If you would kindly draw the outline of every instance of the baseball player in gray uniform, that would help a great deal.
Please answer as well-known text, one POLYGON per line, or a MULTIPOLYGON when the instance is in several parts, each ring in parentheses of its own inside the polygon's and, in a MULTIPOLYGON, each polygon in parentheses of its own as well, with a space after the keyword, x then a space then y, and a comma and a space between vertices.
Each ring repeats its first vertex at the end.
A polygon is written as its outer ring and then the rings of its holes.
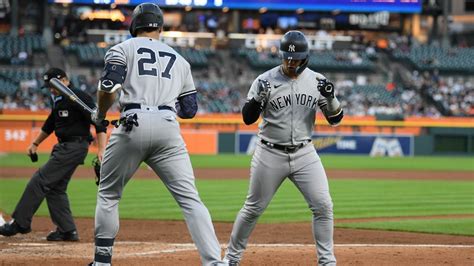
POLYGON ((259 217, 263 213, 281 184, 287 176, 296 186, 304 196, 313 214, 313 232, 316 245, 319 265, 336 265, 333 247, 333 206, 328 185, 327 177, 319 156, 311 142, 317 109, 320 108, 330 125, 337 125, 344 116, 340 104, 334 95, 334 86, 322 75, 307 68, 309 57, 308 43, 303 33, 296 31, 289 31, 282 37, 280 45, 280 55, 283 60, 282 65, 269 70, 258 77, 252 84, 248 94, 248 100, 242 109, 243 119, 247 125, 256 122, 261 113, 263 119, 258 132, 259 141, 256 147, 251 163, 249 191, 243 207, 238 214, 236 218, 226 252, 225 260, 231 265, 238 265, 248 242, 249 237, 259 217))
POLYGON ((150 3, 144 3, 137 6, 133 11, 130 31, 133 38, 114 46, 106 53, 104 71, 99 84, 98 101, 98 111, 91 116, 97 125, 105 118, 107 111, 113 103, 117 92, 120 91, 119 102, 121 106, 121 118, 113 124, 117 125, 112 133, 102 163, 95 218, 95 255, 93 265, 110 265, 114 240, 118 232, 119 226, 118 204, 125 186, 142 162, 148 164, 159 176, 182 210, 188 229, 197 248, 203 265, 222 265, 220 246, 216 237, 209 212, 201 200, 196 189, 194 175, 189 156, 182 137, 176 115, 182 118, 193 118, 197 111, 196 90, 194 84, 189 63, 169 46, 158 40, 163 26, 163 14, 157 5, 150 3))

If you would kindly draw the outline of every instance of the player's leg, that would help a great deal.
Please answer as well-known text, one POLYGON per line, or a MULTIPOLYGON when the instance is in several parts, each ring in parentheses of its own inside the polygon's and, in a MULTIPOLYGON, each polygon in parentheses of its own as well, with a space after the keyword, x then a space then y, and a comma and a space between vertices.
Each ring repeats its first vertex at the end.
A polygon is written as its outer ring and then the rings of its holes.
POLYGON ((142 160, 142 144, 138 141, 147 141, 140 135, 140 131, 135 129, 129 133, 123 133, 121 127, 114 129, 106 149, 101 167, 101 177, 98 191, 95 218, 95 253, 94 262, 98 265, 107 265, 111 263, 112 249, 114 241, 119 229, 119 220, 118 205, 122 195, 123 188, 138 168, 142 160))
POLYGON ((226 260, 234 262, 239 262, 247 245, 249 237, 255 226, 259 217, 264 211, 270 202, 280 185, 289 173, 289 169, 288 156, 284 153, 280 151, 271 149, 259 143, 257 146, 251 162, 250 179, 249 189, 247 197, 243 207, 239 212, 234 223, 229 243, 226 252, 226 260))
POLYGON ((313 234, 316 244, 319 265, 336 265, 336 260, 334 255, 333 230, 333 203, 329 191, 329 187, 325 171, 320 159, 312 145, 308 145, 293 155, 292 166, 294 171, 289 178, 297 187, 301 191, 311 210, 313 215, 313 234))
POLYGON ((50 191, 46 194, 46 198, 48 207, 52 221, 56 225, 58 230, 63 233, 66 232, 70 232, 76 230, 76 228, 70 207, 68 196, 66 192, 69 182, 74 172, 78 165, 83 163, 88 151, 88 143, 86 142, 81 143, 71 142, 66 145, 67 154, 61 155, 69 157, 67 165, 62 167, 68 172, 62 172, 62 178, 57 183, 52 186, 50 191))
POLYGON ((157 173, 180 207, 184 216, 189 232, 199 252, 201 259, 203 265, 218 265, 221 261, 221 251, 219 243, 216 236, 209 211, 201 200, 194 182, 194 176, 189 156, 185 152, 176 154, 167 158, 161 159, 157 162, 155 157, 150 158, 147 162, 153 170, 157 173))
POLYGON ((201 259, 203 265, 218 265, 222 264, 220 246, 216 236, 209 211, 201 200, 196 187, 194 175, 190 159, 183 140, 180 134, 178 123, 173 120, 173 115, 160 112, 155 119, 155 123, 157 131, 154 135, 156 142, 155 152, 145 161, 155 172, 159 176, 182 210, 188 229, 199 252, 201 259))

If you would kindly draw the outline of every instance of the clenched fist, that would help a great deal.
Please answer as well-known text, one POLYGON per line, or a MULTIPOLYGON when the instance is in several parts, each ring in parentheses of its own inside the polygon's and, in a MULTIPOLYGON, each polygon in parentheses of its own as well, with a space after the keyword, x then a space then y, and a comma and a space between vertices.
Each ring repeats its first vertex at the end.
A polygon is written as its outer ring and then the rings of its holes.
POLYGON ((322 79, 316 78, 318 82, 317 87, 317 88, 321 95, 322 95, 326 98, 334 98, 335 94, 334 93, 334 84, 330 82, 326 79, 322 79))
POLYGON ((253 98, 258 102, 262 102, 262 100, 266 99, 268 95, 269 91, 271 87, 270 83, 266 80, 260 80, 259 78, 258 83, 258 92, 256 96, 253 98))

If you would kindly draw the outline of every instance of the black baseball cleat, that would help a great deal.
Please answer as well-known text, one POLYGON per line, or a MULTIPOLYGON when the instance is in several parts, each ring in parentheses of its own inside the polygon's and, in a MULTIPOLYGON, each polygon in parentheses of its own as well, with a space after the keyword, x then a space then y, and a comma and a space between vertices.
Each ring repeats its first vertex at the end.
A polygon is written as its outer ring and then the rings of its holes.
POLYGON ((11 236, 15 235, 19 233, 24 234, 31 232, 31 227, 24 228, 19 225, 13 220, 8 223, 6 223, 2 226, 0 226, 0 235, 7 236, 11 236))
POLYGON ((59 229, 56 229, 56 231, 50 232, 46 238, 49 241, 79 241, 79 237, 77 232, 78 231, 74 230, 67 232, 60 232, 59 229))

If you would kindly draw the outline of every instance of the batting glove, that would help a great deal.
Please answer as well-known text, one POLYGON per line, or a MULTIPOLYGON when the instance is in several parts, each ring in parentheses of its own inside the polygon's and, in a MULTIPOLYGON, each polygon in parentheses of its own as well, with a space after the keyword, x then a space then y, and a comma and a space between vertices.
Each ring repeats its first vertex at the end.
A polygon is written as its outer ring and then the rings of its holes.
POLYGON ((258 92, 256 96, 254 96, 254 98, 257 102, 261 102, 265 99, 266 99, 269 93, 269 91, 271 87, 270 83, 266 80, 260 80, 259 78, 258 83, 258 92))
POLYGON ((334 84, 330 82, 326 79, 322 79, 316 78, 318 82, 317 87, 318 90, 323 97, 328 98, 334 98, 335 94, 334 93, 334 84))

